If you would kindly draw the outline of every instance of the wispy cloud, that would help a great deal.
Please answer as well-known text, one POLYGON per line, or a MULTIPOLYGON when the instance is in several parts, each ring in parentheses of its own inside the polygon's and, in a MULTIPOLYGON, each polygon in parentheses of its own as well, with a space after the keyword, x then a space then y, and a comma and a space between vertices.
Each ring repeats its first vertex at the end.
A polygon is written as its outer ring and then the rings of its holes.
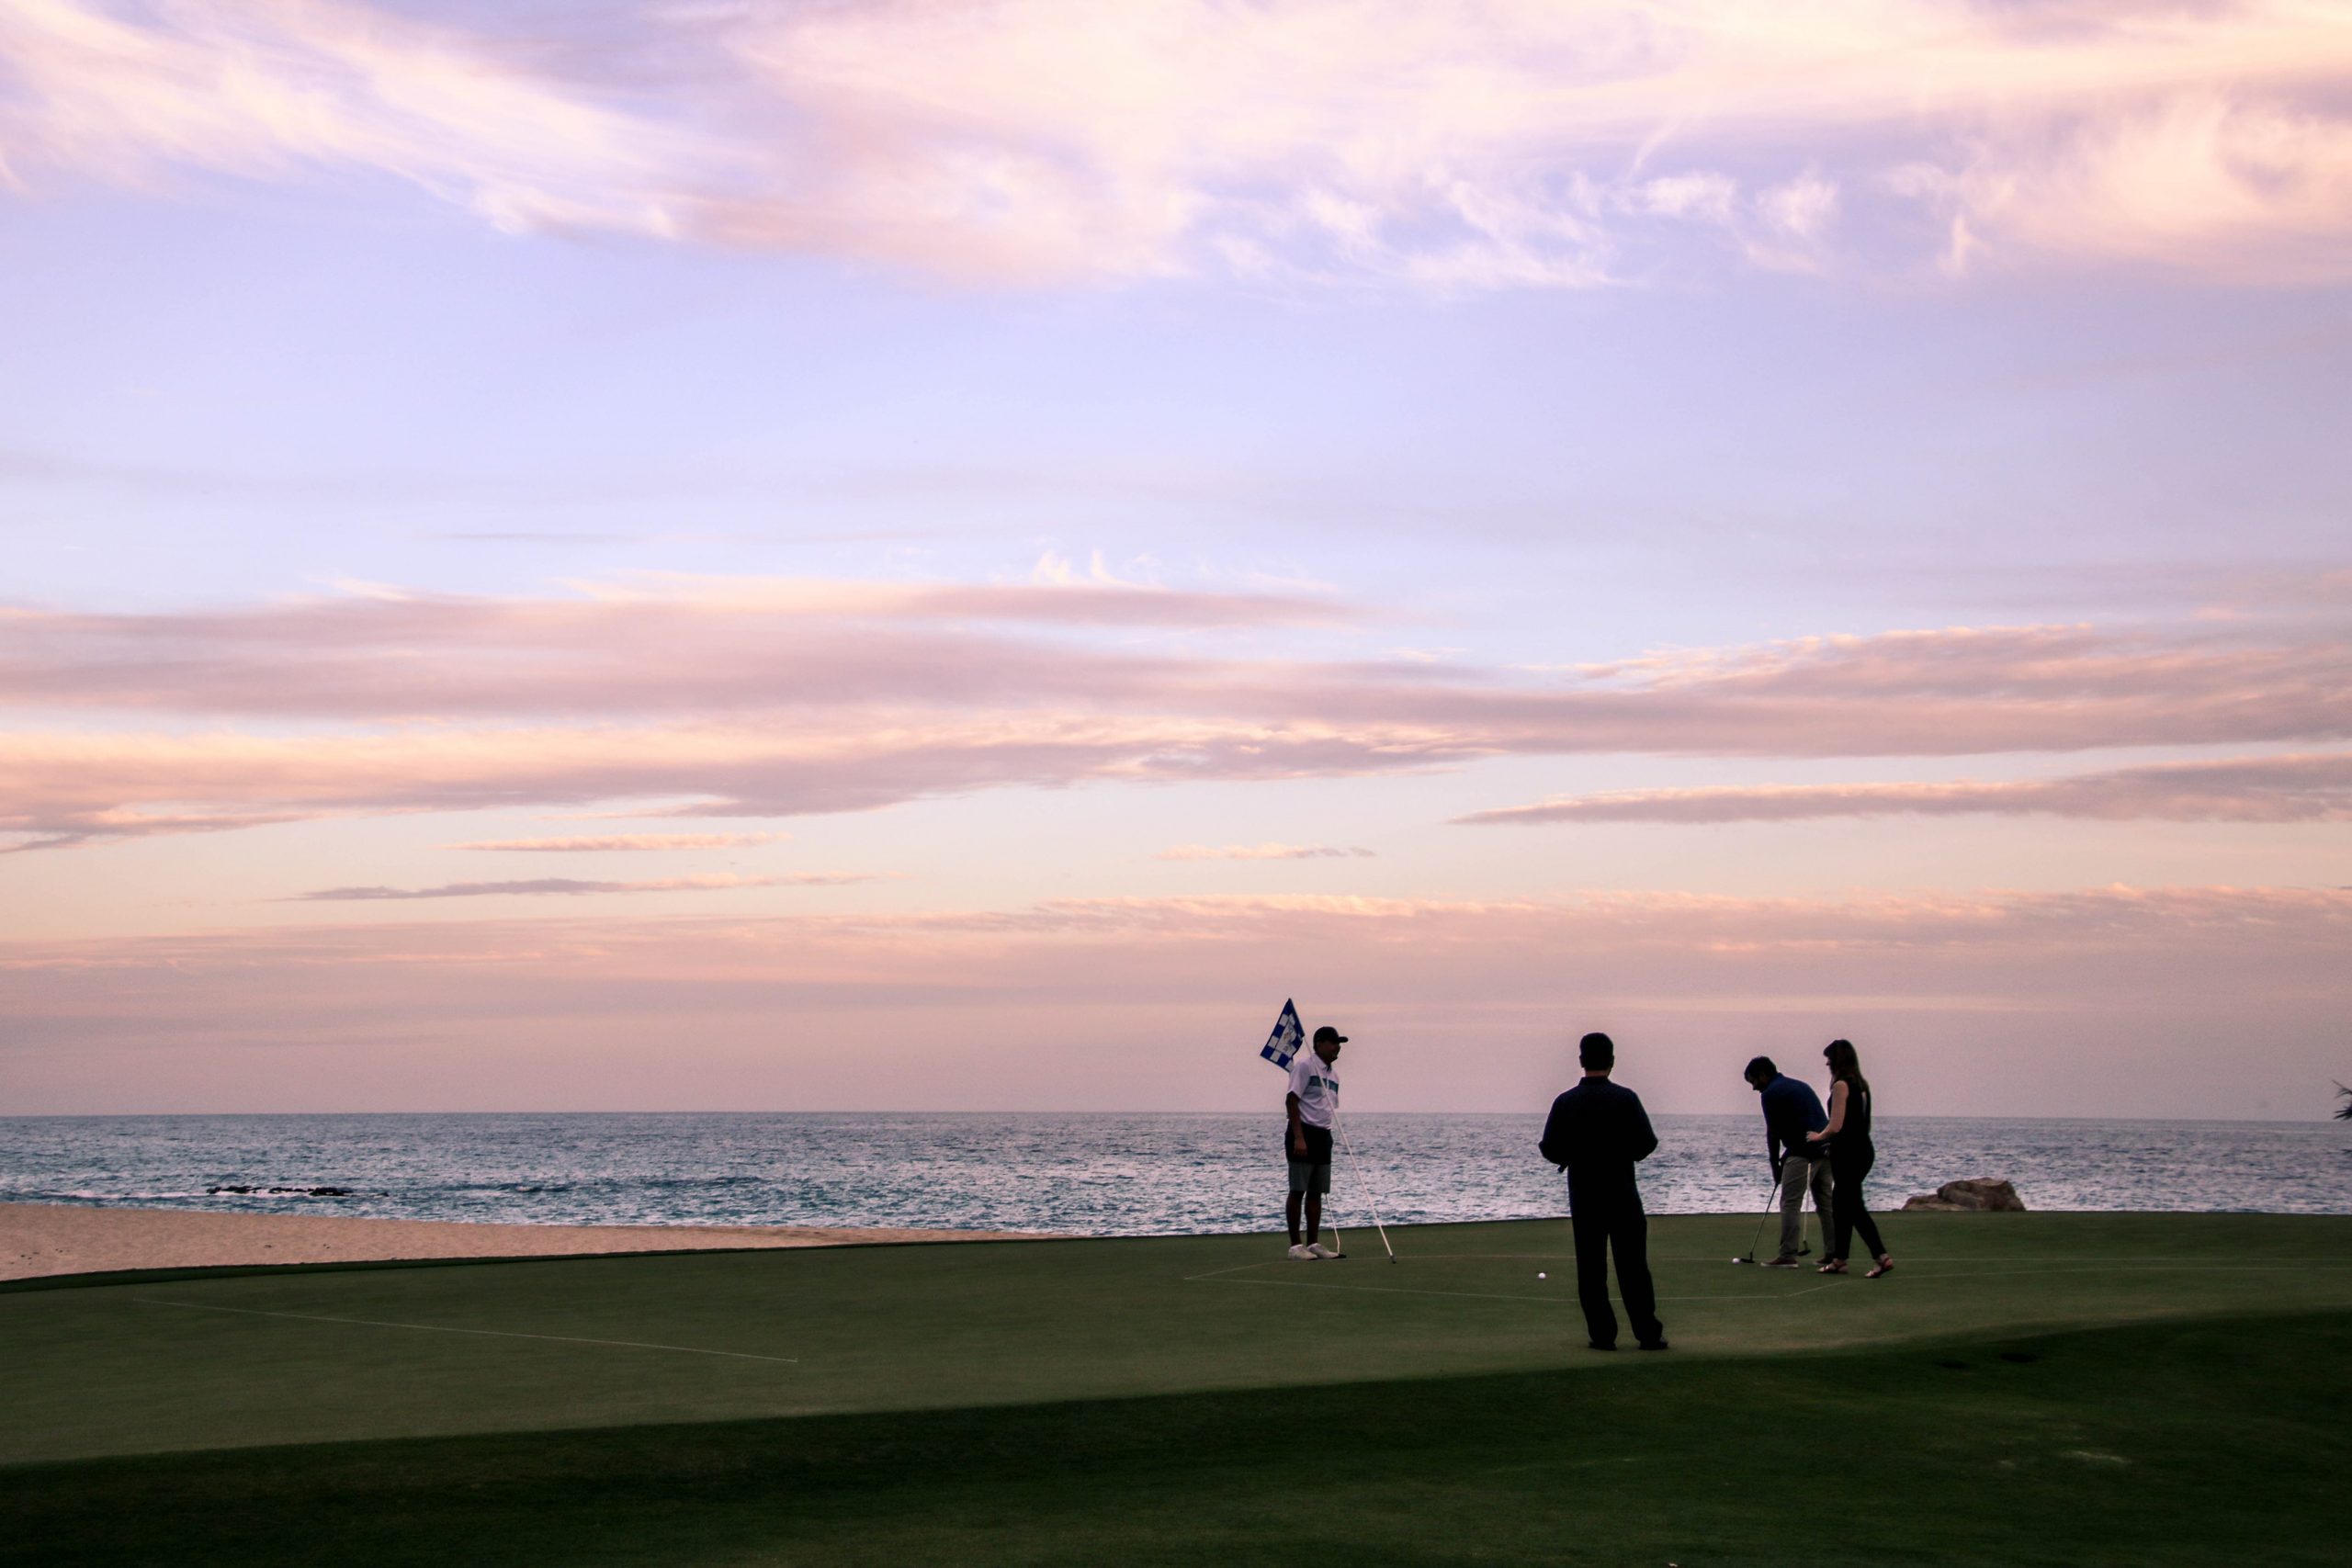
POLYGON ((2048 9, 1942 0, 1806 0, 1770 10, 1638 0, 1584 6, 1316 0, 1238 7, 1204 0, 989 0, 799 6, 618 6, 427 20, 388 6, 183 1, 131 11, 83 0, 16 0, 0 17, 0 175, 28 187, 66 171, 146 187, 197 171, 277 181, 388 174, 508 231, 588 231, 876 261, 967 279, 1024 281, 1225 273, 1307 286, 1374 280, 1440 289, 1600 286, 1711 254, 1787 267, 1841 254, 1914 267, 1939 252, 1952 270, 2041 258, 2285 280, 2341 277, 2352 264, 2352 129, 2337 90, 2352 68, 2352 16, 2315 0, 2048 9))
POLYGON ((668 236, 679 231, 670 201, 675 189, 723 177, 724 151, 695 131, 600 102, 594 89, 519 67, 495 37, 426 25, 364 4, 244 5, 178 0, 138 12, 76 0, 16 0, 0 17, 0 135, 20 182, 33 163, 62 164, 133 186, 180 167, 267 179, 358 172, 390 174, 468 208, 503 230, 594 228, 668 236))
POLYGON ((787 839, 790 835, 773 831, 715 833, 652 833, 481 840, 448 844, 444 848, 464 851, 548 852, 662 852, 744 847, 766 844, 787 839))
MULTIPOLYGON (((1433 972, 1457 964, 1490 970, 1524 962, 1574 962, 1577 953, 1702 955, 1747 965, 1771 957, 1844 955, 1858 980, 1898 953, 2037 953, 2050 943, 2130 959, 2144 938, 2166 931, 2245 951, 2333 951, 2352 925, 2352 891, 2327 888, 2121 886, 2080 890, 1921 892, 1815 898, 1601 891, 1563 898, 1453 899, 1311 894, 1211 895, 1054 899, 1014 909, 943 909, 711 919, 549 919, 459 925, 265 929, 97 941, 0 942, 0 972, 151 967, 168 974, 236 970, 256 953, 287 968, 447 957, 493 966, 537 954, 568 968, 631 954, 630 972, 648 973, 654 953, 813 979, 836 976, 842 954, 859 950, 891 955, 888 983, 960 989, 1015 948, 1043 965, 1064 962, 1070 944, 1132 942, 1125 973, 1064 976, 1071 987, 1115 998, 1128 979, 1159 963, 1155 939, 1173 932, 1266 953, 1276 968, 1289 958, 1270 936, 1295 935, 1300 952, 1364 952, 1371 971, 1427 942, 1418 967, 1433 972)), ((1190 985, 1190 968, 1170 983, 1190 985)))
MULTIPOLYGON (((1062 626, 1218 629, 1247 626, 1342 626, 1361 618, 1358 611, 1331 595, 1296 592, 1226 592, 1175 589, 1117 576, 1096 549, 1085 568, 1047 550, 1023 583, 904 583, 640 571, 571 583, 582 599, 603 605, 638 604, 718 615, 735 614, 906 623, 1022 623, 1062 626)), ((474 602, 486 609, 498 602, 474 602)))
POLYGON ((493 897, 571 896, 686 892, 778 886, 834 886, 873 880, 872 874, 803 873, 772 876, 698 875, 640 881, 603 881, 563 878, 544 878, 457 883, 419 888, 401 888, 380 886, 319 889, 297 896, 298 901, 361 902, 493 897))
POLYGON ((1229 845, 1226 846, 1180 845, 1159 852, 1156 858, 1165 861, 1273 861, 1359 858, 1372 858, 1376 852, 1362 847, 1305 846, 1269 842, 1253 845, 1229 845))
POLYGON ((78 846, 84 844, 159 836, 230 831, 300 820, 311 813, 277 811, 177 814, 107 809, 70 812, 51 820, 47 828, 20 825, 39 818, 18 818, 15 827, 6 810, 0 812, 0 854, 78 846))
POLYGON ((1041 594, 1043 626, 934 621, 936 600, 843 584, 837 594, 797 586, 784 603, 715 595, 507 601, 380 595, 185 615, 0 614, 0 688, 17 713, 54 717, 0 736, 0 831, 59 842, 292 814, 659 802, 662 814, 771 817, 855 810, 977 790, 1095 783, 1329 777, 1430 768, 1502 755, 1940 756, 2165 745, 2290 744, 2352 739, 2352 649, 2324 616, 2104 630, 2088 626, 1962 627, 1653 654, 1534 675, 1459 662, 1287 660, 1146 651, 1053 620, 1082 588, 962 590, 1003 616, 1041 594), (153 732, 125 729, 123 713, 153 716, 153 732))
POLYGON ((2040 779, 1790 785, 1721 786, 1603 792, 1476 812, 1453 819, 1464 825, 1535 825, 1564 822, 1650 821, 1694 823, 1783 820, 1899 814, 1928 816, 2037 813, 2108 820, 2153 819, 2268 823, 2352 820, 2352 753, 2227 759, 2150 765, 2040 779))
POLYGON ((137 1109, 172 1094, 203 1105, 405 1105, 422 1072, 456 1103, 545 1107, 549 1071, 560 1070, 568 1104, 1133 1108, 1141 1074, 1157 1105, 1227 1109, 1265 1100, 1254 1048, 1283 996, 1356 1036, 1362 1094, 1372 1107, 1537 1108, 1558 1087, 1582 1029, 1615 1032, 1625 1073, 1661 1109, 1736 1105, 1736 1068, 1765 1041, 1790 1055, 1844 1033, 1862 1043, 1885 1100, 1910 1113, 2211 1113, 2215 1038, 2261 1038, 2230 1078, 2231 1109, 2254 1113, 2253 1096, 2325 1084, 2342 1041, 2336 1021, 2352 894, 2320 889, 2191 887, 1787 899, 1637 894, 1491 901, 1283 897, 1057 901, 1022 908, 768 917, 576 916, 329 924, 91 942, 0 942, 11 1091, 26 1108, 137 1109), (1114 1033, 1129 1054, 1121 1073, 1102 1072, 1103 1040, 1114 1033))

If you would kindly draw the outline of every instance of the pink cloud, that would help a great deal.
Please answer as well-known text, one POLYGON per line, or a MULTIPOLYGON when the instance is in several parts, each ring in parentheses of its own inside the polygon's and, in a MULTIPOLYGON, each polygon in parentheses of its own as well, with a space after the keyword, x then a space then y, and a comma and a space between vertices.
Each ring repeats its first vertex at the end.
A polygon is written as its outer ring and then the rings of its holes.
POLYGON ((2253 282, 2312 285, 2343 278, 2352 253, 2352 127, 2338 110, 2308 108, 2274 97, 2248 96, 2216 80, 2113 114, 2086 117, 2030 160, 1993 157, 1927 183, 1954 209, 1956 228, 1946 263, 1956 271, 1974 264, 1979 235, 2009 238, 2022 249, 2092 264, 2136 263, 2253 282))
MULTIPOLYGON (((1428 947, 1420 971, 1504 970, 1526 957, 1599 966, 1639 952, 1731 962, 1832 960, 1866 983, 1899 956, 2035 955, 2057 950, 2129 958, 2151 937, 2193 938, 2219 953, 2332 955, 2352 925, 2352 889, 2204 886, 2142 888, 2123 886, 2053 892, 1984 891, 1802 897, 1601 891, 1566 898, 1445 899, 1312 894, 1214 895, 1051 899, 1020 908, 718 918, 544 919, 378 926, 289 927, 107 940, 0 942, 0 973, 146 968, 163 976, 235 971, 257 958, 288 973, 424 963, 502 970, 513 964, 611 964, 614 975, 664 973, 676 966, 723 974, 823 981, 851 959, 882 983, 961 993, 1010 956, 1046 965, 1080 948, 1126 951, 1128 969, 1069 976, 1072 987, 1116 997, 1136 976, 1159 971, 1164 936, 1231 951, 1258 950, 1279 970, 1288 938, 1322 963, 1359 953, 1365 974, 1384 972, 1395 953, 1428 947)), ((1775 988, 1813 984, 1794 967, 1757 972, 1775 988)), ((1189 987, 1195 972, 1181 962, 1164 983, 1189 987)), ((1467 974, 1441 987, 1449 995, 1482 982, 1467 974)), ((1003 976, 1007 994, 1027 990, 1025 973, 1003 976)))
POLYGON ((2111 820, 2147 819, 2278 822, 2352 820, 2352 753, 2225 759, 2151 765, 2041 779, 1808 785, 1724 786, 1607 792, 1477 812, 1454 819, 1464 825, 1521 825, 1591 821, 1726 822, 1901 814, 1929 816, 2037 813, 2111 820))
MULTIPOLYGON (((101 809, 66 812, 49 819, 48 827, 11 826, 9 815, 0 810, 0 834, 11 835, 12 841, 0 842, 1 854, 157 836, 227 831, 300 820, 311 814, 298 811, 191 814, 165 814, 101 809)), ((14 818, 19 824, 42 820, 36 815, 14 818)))
MULTIPOLYGON (((879 594, 898 621, 873 618, 865 584, 776 605, 754 595, 502 601, 374 597, 206 614, 0 615, 0 702, 61 721, 0 735, 0 830, 59 841, 103 837, 112 822, 658 800, 691 814, 770 816, 854 810, 970 790, 1114 782, 1341 776, 1453 765, 1485 757, 1605 752, 1762 757, 1931 755, 2342 739, 2352 735, 2352 648, 2326 627, 2243 623, 2113 633, 2088 627, 1955 628, 1668 653, 1537 675, 1455 664, 1220 658, 934 622, 935 601, 879 594), (84 718, 114 711, 167 716, 172 730, 141 734, 84 718)), ((1030 602, 970 590, 1011 616, 1030 602)))
POLYGON ((299 901, 353 902, 392 901, 482 897, 551 896, 659 893, 779 886, 833 886, 875 880, 869 874, 798 873, 770 876, 709 874, 638 881, 602 881, 564 878, 542 878, 459 883, 410 889, 379 886, 334 887, 297 895, 299 901))
POLYGON ((972 627, 998 621, 1059 628, 1284 626, 1332 620, 1340 611, 1298 596, 1193 593, 1103 585, 903 588, 886 584, 662 580, 650 592, 642 579, 563 599, 483 599, 404 595, 390 591, 230 611, 133 615, 17 611, 0 615, 0 699, 16 705, 117 707, 356 719, 560 714, 706 713, 914 700, 933 704, 1098 695, 1188 678, 1184 661, 1112 656, 1105 674, 1057 642, 972 627))
POLYGON ((1180 0, 1098 7, 1051 0, 570 10, 557 23, 458 16, 434 22, 385 5, 248 6, 198 0, 130 12, 81 0, 28 0, 0 14, 0 176, 23 186, 71 174, 147 188, 195 172, 278 181, 390 176, 507 231, 623 232, 650 240, 877 260, 939 276, 1023 283, 1220 274, 1310 288, 1376 280, 1436 290, 1606 285, 1695 254, 1813 265, 1842 240, 1871 264, 1918 268, 1917 230, 1938 230, 1953 270, 2015 258, 2177 268, 2225 277, 2341 278, 2347 264, 2347 123, 2335 88, 2352 67, 2352 30, 2335 9, 2285 1, 2070 11, 2061 26, 2029 9, 1937 0, 1810 8, 1780 23, 1663 0, 1574 6, 1331 0, 1242 6, 1180 0))
POLYGON ((443 845, 451 850, 517 852, 593 852, 677 851, 758 846, 787 839, 790 835, 777 832, 734 832, 727 833, 653 833, 483 840, 443 845))
POLYGON ((1268 861, 1373 857, 1375 852, 1368 849, 1328 846, 1300 846, 1271 842, 1253 845, 1229 845, 1226 846, 1180 845, 1159 852, 1156 858, 1165 861, 1268 861))
POLYGON ((1047 551, 1026 583, 891 583, 811 579, 729 577, 648 571, 572 584, 586 598, 599 604, 667 605, 710 612, 890 622, 1015 622, 1060 626, 1219 629, 1250 626, 1343 626, 1359 618, 1356 611, 1328 594, 1182 590, 1117 578, 1096 551, 1085 571, 1047 551))
POLYGON ((1761 1045, 1795 1058, 1838 1032, 1860 1041, 1899 1113, 2254 1113, 2254 1096, 2310 1091, 2313 1116, 2341 1046, 2335 1019, 2352 891, 2290 888, 2117 888, 2052 894, 1988 893, 1804 899, 1630 894, 1484 902, 1294 896, 1054 901, 1019 909, 791 917, 520 919, 279 928, 135 939, 0 944, 12 1093, 25 1109, 415 1106, 419 1081, 438 1105, 1227 1107, 1269 1104, 1275 1090, 1251 1053, 1282 997, 1349 1030, 1364 1108, 1532 1109, 1557 1088, 1575 1034, 1592 1026, 1618 1032, 1631 1076, 1659 1108, 1746 1110, 1736 1066, 1761 1045), (2212 1060, 2251 1039, 2233 1057, 2223 1102, 2213 1100, 2212 1060), (1104 1043, 1120 1041, 1119 1072, 1102 1072, 1104 1043))

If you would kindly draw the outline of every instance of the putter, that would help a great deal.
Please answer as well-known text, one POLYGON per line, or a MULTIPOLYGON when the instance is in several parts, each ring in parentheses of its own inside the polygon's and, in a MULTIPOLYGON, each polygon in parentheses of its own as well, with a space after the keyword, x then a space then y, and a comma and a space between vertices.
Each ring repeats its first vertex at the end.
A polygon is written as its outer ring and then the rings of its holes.
POLYGON ((1735 1257, 1731 1261, 1734 1265, 1754 1264, 1754 1252, 1759 1244, 1764 1226, 1770 1220, 1779 1196, 1779 1185, 1776 1178, 1772 1191, 1751 1241, 1751 1245, 1745 1256, 1735 1257))

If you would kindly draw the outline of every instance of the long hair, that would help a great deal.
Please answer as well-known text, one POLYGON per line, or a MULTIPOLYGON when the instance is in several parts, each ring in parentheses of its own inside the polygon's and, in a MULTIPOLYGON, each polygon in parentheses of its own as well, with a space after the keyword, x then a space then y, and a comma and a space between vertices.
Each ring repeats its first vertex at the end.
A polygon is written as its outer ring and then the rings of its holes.
POLYGON ((1841 1038, 1831 1042, 1826 1049, 1826 1057, 1833 1081, 1847 1081, 1853 1090, 1867 1095, 1871 1087, 1860 1069, 1858 1053, 1851 1042, 1841 1038))

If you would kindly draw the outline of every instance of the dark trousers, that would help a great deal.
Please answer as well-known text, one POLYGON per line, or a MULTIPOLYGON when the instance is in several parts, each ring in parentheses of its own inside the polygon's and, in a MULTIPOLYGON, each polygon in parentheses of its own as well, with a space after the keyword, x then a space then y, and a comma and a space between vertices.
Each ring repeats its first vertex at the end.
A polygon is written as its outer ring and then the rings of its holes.
POLYGON ((1863 1180, 1875 1163, 1874 1148, 1865 1145, 1850 1154, 1842 1146, 1834 1146, 1831 1158, 1834 1236, 1829 1258, 1841 1260, 1848 1258, 1853 1237, 1858 1232, 1873 1259, 1886 1253, 1878 1228, 1865 1207, 1863 1180))
POLYGON ((1656 1314, 1654 1289, 1646 1260, 1646 1218, 1637 1201, 1628 1203, 1577 1205, 1572 1214, 1579 1302, 1587 1320, 1589 1341, 1598 1346, 1614 1346, 1620 1326, 1608 1292, 1608 1253, 1613 1249, 1620 1289, 1636 1340, 1647 1342, 1663 1338, 1663 1328, 1656 1314))

